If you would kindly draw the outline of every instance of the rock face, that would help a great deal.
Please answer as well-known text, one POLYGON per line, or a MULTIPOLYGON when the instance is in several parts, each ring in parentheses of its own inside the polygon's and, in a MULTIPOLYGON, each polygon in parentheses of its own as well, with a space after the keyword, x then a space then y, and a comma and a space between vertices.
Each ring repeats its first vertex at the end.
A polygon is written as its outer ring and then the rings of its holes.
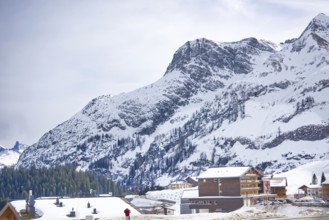
POLYGON ((260 167, 269 173, 285 171, 310 161, 329 157, 329 45, 329 18, 323 14, 318 14, 299 37, 278 45, 267 41, 250 38, 230 43, 219 43, 206 39, 199 39, 188 42, 177 50, 163 77, 155 83, 132 92, 112 97, 106 95, 94 99, 84 108, 70 119, 43 135, 39 141, 23 152, 16 166, 24 167, 34 165, 38 167, 71 164, 101 173, 123 184, 135 187, 156 184, 166 185, 170 181, 191 175, 195 176, 208 167, 217 166, 251 165, 260 167))

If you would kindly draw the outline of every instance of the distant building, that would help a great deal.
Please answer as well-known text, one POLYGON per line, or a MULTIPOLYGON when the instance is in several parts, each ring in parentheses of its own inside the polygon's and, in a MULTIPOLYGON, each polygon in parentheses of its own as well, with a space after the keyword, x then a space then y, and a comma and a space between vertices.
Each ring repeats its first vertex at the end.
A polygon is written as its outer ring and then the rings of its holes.
POLYGON ((329 199, 329 180, 326 180, 326 181, 322 183, 322 198, 325 199, 329 199))
POLYGON ((184 180, 187 182, 191 184, 192 186, 193 187, 198 186, 198 182, 197 177, 188 177, 184 180))
POLYGON ((173 190, 178 189, 191 188, 192 186, 192 184, 185 181, 178 181, 171 183, 169 186, 169 188, 173 190))
POLYGON ((181 214, 205 212, 227 212, 235 210, 241 207, 245 204, 247 205, 252 204, 254 200, 267 196, 276 196, 271 194, 263 195, 259 194, 260 188, 260 179, 262 175, 255 169, 250 167, 222 167, 218 168, 210 168, 198 176, 198 189, 188 189, 183 192, 181 203, 181 214))
POLYGON ((286 192, 287 192, 286 188, 288 185, 287 178, 285 177, 278 177, 272 176, 270 177, 263 177, 262 179, 263 183, 264 193, 275 194, 276 194, 276 198, 287 198, 287 196, 286 192))
POLYGON ((322 198, 322 186, 318 185, 304 185, 298 188, 298 189, 303 191, 306 197, 307 196, 308 196, 316 198, 322 198))

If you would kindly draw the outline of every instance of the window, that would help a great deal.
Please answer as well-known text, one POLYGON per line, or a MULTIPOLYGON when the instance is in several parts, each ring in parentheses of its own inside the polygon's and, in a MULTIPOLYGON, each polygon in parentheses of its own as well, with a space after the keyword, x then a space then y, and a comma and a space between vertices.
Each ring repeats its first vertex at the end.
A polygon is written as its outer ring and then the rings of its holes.
POLYGON ((219 178, 218 180, 218 195, 221 195, 221 191, 222 193, 221 188, 221 182, 219 178))

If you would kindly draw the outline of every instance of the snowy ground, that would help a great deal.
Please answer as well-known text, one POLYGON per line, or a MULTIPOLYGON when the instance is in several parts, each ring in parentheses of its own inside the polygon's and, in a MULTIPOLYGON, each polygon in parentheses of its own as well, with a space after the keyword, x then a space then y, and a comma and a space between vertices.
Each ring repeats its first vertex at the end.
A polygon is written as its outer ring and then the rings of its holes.
MULTIPOLYGON (((120 198, 114 197, 96 197, 92 198, 64 198, 59 200, 64 206, 60 207, 55 204, 56 200, 55 198, 48 198, 36 199, 35 202, 36 213, 40 216, 37 220, 49 220, 84 219, 88 216, 92 216, 96 219, 104 219, 115 218, 119 216, 124 216, 124 211, 127 207, 131 210, 131 214, 135 216, 140 214, 139 212, 120 198), (66 216, 73 210, 75 211, 76 217, 70 217, 66 216), (92 214, 94 209, 96 209, 97 214, 92 214), (87 207, 88 202, 90 204, 90 208, 87 207)), ((17 200, 11 202, 11 203, 18 213, 26 208, 26 200, 17 200)))
MULTIPOLYGON (((302 207, 299 207, 286 204, 287 205, 274 206, 270 206, 244 207, 236 211, 229 213, 203 213, 199 214, 179 215, 166 216, 162 215, 147 215, 135 216, 130 219, 132 220, 184 220, 188 219, 193 220, 229 220, 252 219, 268 218, 279 217, 295 217, 308 216, 329 215, 329 208, 302 207)), ((126 220, 122 217, 120 218, 111 218, 111 220, 126 220)), ((103 220, 108 220, 104 218, 103 220)))
MULTIPOLYGON (((131 200, 134 205, 138 207, 152 204, 156 206, 159 200, 163 199, 176 202, 176 205, 169 207, 175 210, 175 216, 151 215, 143 215, 130 218, 138 220, 159 219, 165 220, 170 219, 176 220, 190 219, 195 220, 200 219, 204 220, 229 219, 254 219, 272 217, 293 217, 318 215, 322 215, 324 214, 329 215, 329 208, 301 207, 294 206, 287 204, 283 205, 248 207, 243 207, 242 209, 229 213, 217 213, 186 215, 180 215, 180 200, 183 190, 184 189, 173 190, 151 191, 146 194, 142 201, 138 199, 138 195, 131 198, 126 198, 131 200)), ((327 175, 329 172, 329 159, 323 159, 320 161, 314 161, 298 167, 285 173, 277 174, 275 175, 287 177, 288 181, 288 194, 292 194, 297 193, 300 186, 309 184, 314 172, 320 179, 322 171, 327 175)), ((125 218, 118 218, 115 220, 120 220, 125 218)))

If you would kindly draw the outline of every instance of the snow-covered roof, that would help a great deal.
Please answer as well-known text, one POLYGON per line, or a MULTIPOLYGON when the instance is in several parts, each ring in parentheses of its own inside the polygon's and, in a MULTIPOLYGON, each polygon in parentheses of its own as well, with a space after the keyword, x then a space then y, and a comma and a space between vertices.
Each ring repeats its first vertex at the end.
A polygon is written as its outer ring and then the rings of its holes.
POLYGON ((186 180, 189 178, 197 182, 197 180, 198 182, 197 177, 194 177, 190 176, 185 179, 186 180))
POLYGON ((146 197, 147 199, 160 200, 166 200, 173 201, 177 203, 179 202, 184 189, 179 189, 171 190, 167 189, 169 190, 153 191, 149 191, 146 193, 146 197))
POLYGON ((323 188, 319 185, 308 185, 307 187, 311 189, 314 189, 323 188))
POLYGON ((143 198, 135 198, 130 202, 133 204, 137 207, 140 208, 154 207, 158 207, 163 205, 163 202, 149 199, 143 198))
MULTIPOLYGON (((56 199, 36 199, 35 207, 37 214, 41 215, 40 220, 61 220, 68 219, 67 215, 71 212, 73 207, 76 214, 76 219, 85 219, 87 215, 91 215, 95 218, 103 218, 124 217, 124 210, 127 208, 131 210, 131 215, 141 215, 138 211, 130 205, 121 199, 116 197, 96 197, 92 198, 74 198, 60 199, 59 201, 63 203, 63 207, 59 207, 55 205, 56 199), (97 214, 92 214, 95 207, 97 214), (90 208, 87 208, 88 201, 90 204, 90 208)), ((12 201, 11 203, 17 212, 25 208, 26 204, 26 200, 18 200, 16 201, 12 201)))
POLYGON ((199 192, 197 187, 194 187, 196 188, 186 189, 184 190, 181 198, 198 198, 199 196, 199 192))
POLYGON ((283 177, 279 178, 270 179, 270 187, 283 187, 287 186, 287 179, 283 177))
POLYGON ((250 167, 220 167, 218 168, 210 168, 206 170, 206 171, 202 173, 197 177, 198 179, 217 178, 225 178, 236 177, 240 177, 250 170, 250 167))
POLYGON ((323 188, 319 185, 304 185, 298 188, 301 189, 302 187, 306 187, 310 189, 316 189, 323 188))

